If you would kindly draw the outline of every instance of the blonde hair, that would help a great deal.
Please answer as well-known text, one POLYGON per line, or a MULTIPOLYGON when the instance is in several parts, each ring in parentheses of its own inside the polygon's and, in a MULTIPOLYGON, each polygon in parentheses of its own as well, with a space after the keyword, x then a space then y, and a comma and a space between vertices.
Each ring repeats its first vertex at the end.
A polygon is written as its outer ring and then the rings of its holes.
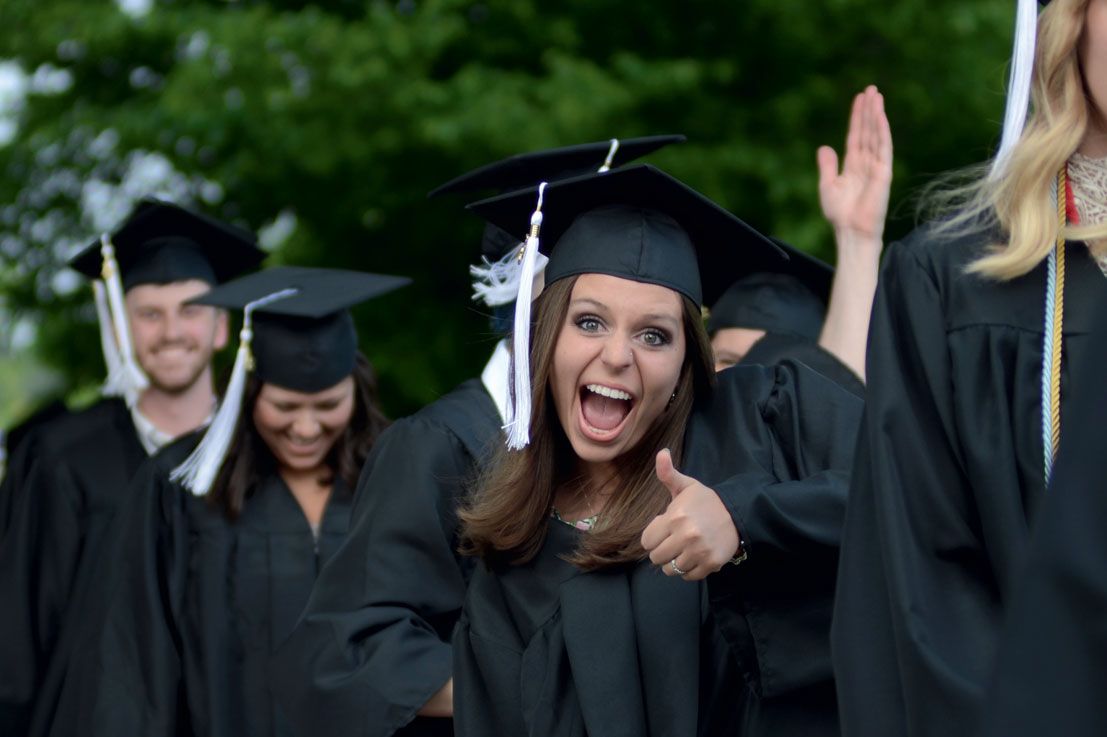
MULTIPOLYGON (((1059 235, 1059 221, 1051 190, 1059 170, 1079 147, 1089 126, 1090 105, 1079 64, 1078 49, 1090 0, 1055 0, 1040 14, 1031 95, 1032 106, 1026 126, 1006 166, 998 176, 989 176, 987 165, 977 166, 941 180, 925 196, 933 209, 946 214, 934 228, 935 234, 953 236, 993 226, 1006 236, 1008 242, 993 244, 988 253, 967 266, 969 272, 1003 281, 1022 276, 1037 267, 1050 253, 1059 235), (953 182, 970 176, 974 181, 958 186, 953 182)), ((1067 240, 1085 240, 1096 256, 1107 251, 1107 223, 1094 226, 1067 226, 1063 234, 1067 240)))

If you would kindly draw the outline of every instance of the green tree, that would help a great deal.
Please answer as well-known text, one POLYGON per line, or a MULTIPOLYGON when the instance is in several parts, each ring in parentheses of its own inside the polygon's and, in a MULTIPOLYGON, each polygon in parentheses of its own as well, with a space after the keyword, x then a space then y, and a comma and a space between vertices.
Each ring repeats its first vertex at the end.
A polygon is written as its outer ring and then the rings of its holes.
MULTIPOLYGON (((432 0, 295 2, 291 0, 153 0, 145 13, 109 0, 0 0, 0 22, 20 32, 0 35, 0 57, 19 65, 31 81, 20 109, 8 111, 16 130, 0 151, 0 261, 0 303, 10 324, 35 325, 32 352, 75 387, 93 386, 102 376, 88 288, 61 268, 68 254, 122 217, 135 197, 155 191, 266 233, 273 262, 330 265, 412 275, 417 284, 357 311, 363 346, 381 372, 386 406, 394 415, 411 411, 478 371, 493 343, 485 318, 469 301, 466 268, 475 259, 481 225, 455 201, 426 201, 425 192, 462 171, 519 151, 618 137, 682 131, 690 140, 651 159, 762 229, 832 260, 831 234, 818 212, 814 151, 821 142, 841 146, 851 96, 869 82, 885 91, 897 150, 894 206, 936 172, 985 158, 997 137, 1014 4, 1004 0, 895 0, 759 0, 664 3, 432 0)), ((913 210, 900 206, 888 226, 889 239, 912 228, 913 210)), ((3 342, 9 352, 21 344, 11 329, 3 342)))

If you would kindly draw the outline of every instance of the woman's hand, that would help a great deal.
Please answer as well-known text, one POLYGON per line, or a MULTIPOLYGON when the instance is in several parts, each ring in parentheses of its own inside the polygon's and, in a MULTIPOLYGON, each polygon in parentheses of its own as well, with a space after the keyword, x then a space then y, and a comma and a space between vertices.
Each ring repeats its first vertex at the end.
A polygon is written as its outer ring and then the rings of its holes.
POLYGON ((864 381, 867 340, 872 304, 877 284, 884 225, 887 212, 892 175, 892 138, 881 96, 874 85, 854 98, 846 144, 845 159, 839 174, 837 153, 828 146, 819 147, 818 153, 820 202, 825 216, 834 228, 837 266, 826 316, 819 341, 820 346, 834 355, 864 381))
POLYGON ((839 248, 848 244, 841 242, 844 236, 850 241, 881 242, 888 205, 892 173, 893 153, 890 126, 884 110, 884 99, 875 86, 870 86, 854 98, 841 172, 837 153, 830 146, 821 146, 817 152, 820 203, 825 217, 831 223, 840 242, 839 248))
POLYGON ((665 512, 654 519, 643 532, 641 541, 652 562, 661 567, 664 573, 669 576, 680 575, 687 581, 700 580, 717 571, 735 555, 739 546, 739 535, 724 504, 714 491, 693 478, 682 474, 675 469, 669 449, 665 449, 656 454, 656 475, 671 493, 672 501, 665 512))

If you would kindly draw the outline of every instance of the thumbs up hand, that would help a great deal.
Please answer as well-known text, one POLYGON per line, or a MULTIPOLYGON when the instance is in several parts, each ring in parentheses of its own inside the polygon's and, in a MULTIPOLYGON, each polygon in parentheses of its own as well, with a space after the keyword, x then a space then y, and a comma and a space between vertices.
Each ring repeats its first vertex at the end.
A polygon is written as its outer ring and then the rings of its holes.
POLYGON ((689 581, 700 580, 718 570, 734 556, 739 546, 739 535, 726 508, 716 493, 692 477, 682 474, 674 467, 670 451, 665 449, 657 453, 655 469, 657 477, 670 492, 672 499, 666 511, 654 519, 643 532, 641 542, 651 561, 662 568, 666 575, 678 575, 689 581))

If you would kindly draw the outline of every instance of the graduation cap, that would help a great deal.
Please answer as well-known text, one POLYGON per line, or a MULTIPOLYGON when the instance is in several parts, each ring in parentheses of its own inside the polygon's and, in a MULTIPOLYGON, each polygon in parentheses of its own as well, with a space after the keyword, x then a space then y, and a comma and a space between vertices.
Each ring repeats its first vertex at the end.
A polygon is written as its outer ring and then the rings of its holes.
MULTIPOLYGON (((516 155, 485 165, 457 177, 431 191, 428 197, 485 190, 493 190, 504 193, 536 185, 543 181, 549 182, 617 168, 670 144, 685 142, 686 136, 672 134, 595 142, 534 151, 516 155)), ((508 304, 516 298, 521 262, 513 257, 522 241, 492 223, 487 222, 481 244, 482 264, 469 269, 473 278, 474 300, 481 300, 492 307, 508 304)), ((540 272, 545 265, 543 256, 536 261, 534 274, 540 272)))
POLYGON ((1048 5, 1050 0, 1016 0, 1016 24, 1003 127, 1000 145, 992 164, 990 176, 996 179, 1004 174, 1012 152, 1022 134, 1028 113, 1037 35, 1038 5, 1048 5))
POLYGON ((752 273, 739 279, 711 306, 707 324, 709 334, 728 328, 751 328, 773 333, 797 336, 814 341, 818 339, 825 317, 834 271, 829 265, 773 237, 772 241, 788 254, 789 259, 780 270, 752 273))
POLYGON ((221 406, 198 447, 170 476, 198 495, 206 494, 223 462, 241 412, 247 374, 253 370, 261 381, 299 392, 312 393, 329 388, 351 374, 356 366, 357 334, 348 308, 411 283, 406 277, 333 269, 285 266, 261 271, 221 285, 189 302, 243 311, 243 325, 236 359, 221 406))
POLYGON ((123 296, 125 291, 142 284, 165 284, 195 278, 214 285, 257 266, 266 255, 258 247, 252 233, 167 202, 146 198, 140 202, 124 223, 112 234, 104 234, 70 260, 70 266, 92 280, 108 377, 102 391, 105 396, 122 396, 132 406, 148 382, 135 358, 123 296))
MULTIPOLYGON (((781 270, 788 257, 775 243, 717 204, 657 168, 643 164, 546 184, 469 205, 478 215, 513 234, 527 237, 523 257, 524 267, 542 251, 547 253, 546 284, 579 274, 599 273, 670 288, 700 305, 714 302, 738 276, 756 272, 781 270)), ((523 279, 517 297, 514 331, 514 397, 509 413, 509 447, 520 448, 529 443, 530 401, 529 337, 530 327, 530 284, 523 279)))

